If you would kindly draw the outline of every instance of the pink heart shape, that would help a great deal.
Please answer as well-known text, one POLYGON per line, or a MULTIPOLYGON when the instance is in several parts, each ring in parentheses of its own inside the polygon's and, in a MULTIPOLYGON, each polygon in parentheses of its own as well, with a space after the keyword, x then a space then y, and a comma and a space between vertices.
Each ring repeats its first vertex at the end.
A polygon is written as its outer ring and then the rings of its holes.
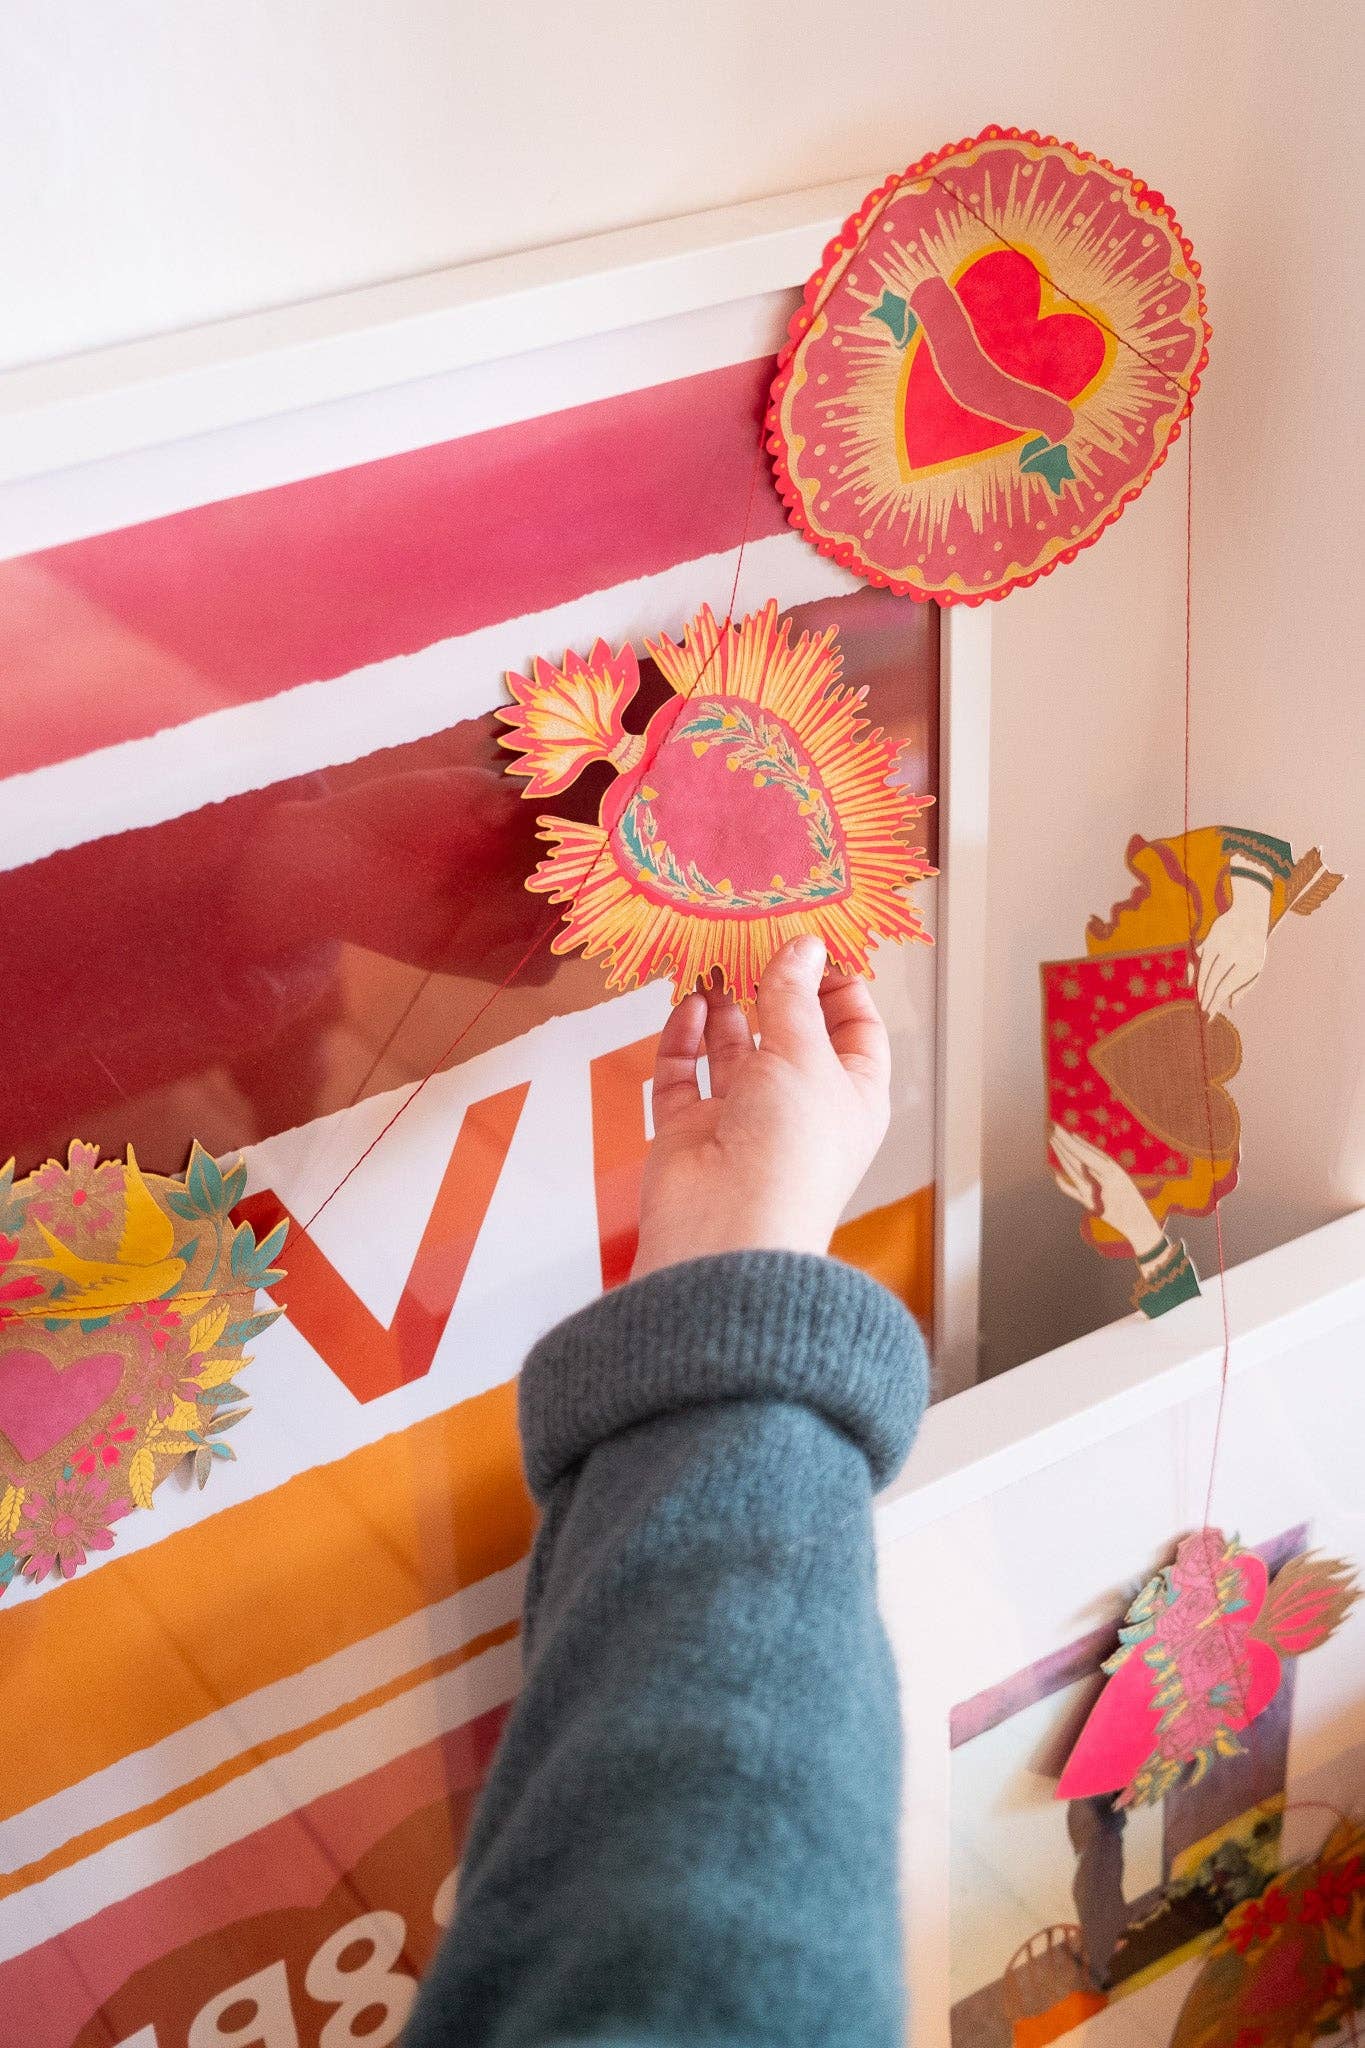
POLYGON ((124 1359, 116 1353, 88 1354, 60 1370, 42 1353, 16 1349, 0 1356, 0 1429, 23 1461, 32 1462, 49 1452, 92 1416, 117 1389, 124 1373, 124 1359))

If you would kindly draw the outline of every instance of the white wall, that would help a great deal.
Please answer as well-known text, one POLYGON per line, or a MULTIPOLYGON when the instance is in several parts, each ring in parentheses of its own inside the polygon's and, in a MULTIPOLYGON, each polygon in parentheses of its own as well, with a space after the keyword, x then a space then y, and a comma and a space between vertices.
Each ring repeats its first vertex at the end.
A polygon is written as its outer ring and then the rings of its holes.
MULTIPOLYGON (((1357 0, 1320 0, 1310 13, 1275 0, 1150 0, 1125 12, 1090 0, 817 6, 810 0, 587 0, 474 6, 443 0, 11 0, 0 23, 0 364, 20 363, 621 224, 895 166, 993 119, 1051 130, 1130 166, 1173 200, 1206 268, 1216 335, 1196 432, 1194 809, 1197 821, 1247 822, 1311 844, 1363 877, 1310 923, 1291 918, 1244 1016, 1247 1180, 1227 1211, 1228 1251, 1237 1259, 1365 1201, 1365 1106, 1359 1060, 1365 921, 1362 688, 1357 643, 1365 285, 1359 253, 1365 36, 1357 0)), ((1076 1334, 1122 1307, 1120 1274, 1085 1251, 1042 1169, 1036 961, 1078 947, 1086 915, 1123 893, 1122 849, 1130 831, 1169 832, 1179 824, 1183 610, 1183 447, 1097 550, 996 613, 985 1296, 987 1363, 995 1368, 1076 1334)))

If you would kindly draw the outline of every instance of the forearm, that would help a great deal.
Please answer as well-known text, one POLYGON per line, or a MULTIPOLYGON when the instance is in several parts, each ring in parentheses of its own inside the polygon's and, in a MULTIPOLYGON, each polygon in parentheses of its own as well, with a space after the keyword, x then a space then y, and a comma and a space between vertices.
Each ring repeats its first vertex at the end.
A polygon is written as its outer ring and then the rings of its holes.
POLYGON ((470 1837, 456 1922, 409 2031, 410 2048, 610 2041, 871 2047, 901 2038, 895 1866, 899 1737, 893 1671, 875 1607, 871 1494, 903 1457, 923 1400, 923 1354, 911 1322, 882 1289, 832 1262, 753 1253, 664 1271, 573 1318, 532 1354, 522 1386, 528 1473, 545 1510, 528 1592, 526 1681, 470 1837))

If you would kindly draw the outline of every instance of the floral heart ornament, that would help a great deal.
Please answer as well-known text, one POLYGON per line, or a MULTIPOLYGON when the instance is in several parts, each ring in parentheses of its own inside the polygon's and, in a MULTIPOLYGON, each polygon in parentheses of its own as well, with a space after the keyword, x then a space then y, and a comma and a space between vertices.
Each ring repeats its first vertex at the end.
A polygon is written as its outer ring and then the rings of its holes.
POLYGON ((1102 1666, 1109 1677, 1071 1753, 1054 1796, 1063 1801, 1115 1793, 1117 1806, 1157 1803, 1186 1776, 1196 1783, 1222 1758, 1243 1753, 1237 1737, 1274 1700, 1283 1676, 1283 1660, 1318 1647, 1337 1629, 1358 1597, 1350 1565, 1309 1553, 1288 1560, 1271 1579, 1261 1558, 1206 1528, 1179 1543, 1174 1561, 1148 1582, 1127 1613, 1117 1652, 1102 1666))
POLYGON ((650 640, 645 648, 673 693, 640 734, 627 731, 622 716, 640 688, 639 666, 630 645, 616 654, 600 639, 586 659, 569 652, 560 667, 538 658, 530 676, 508 675, 513 704, 498 714, 511 729, 499 743, 522 757, 509 770, 527 779, 526 797, 557 796, 592 762, 605 761, 617 771, 594 824, 543 815, 540 836, 554 848, 528 879, 527 887, 569 906, 552 950, 606 954, 608 987, 630 988, 657 974, 672 974, 676 1000, 717 971, 742 1003, 750 1004, 767 961, 789 938, 808 931, 824 940, 833 967, 865 976, 874 939, 927 938, 905 890, 932 871, 912 842, 925 802, 896 783, 897 749, 856 714, 864 693, 840 688, 836 628, 795 640, 772 600, 760 613, 719 625, 707 607, 687 626, 682 642, 650 640))
POLYGON ((236 1455, 223 1436, 249 1413, 235 1375, 251 1362, 243 1347, 276 1320, 279 1309, 254 1312, 255 1293, 284 1277, 272 1264, 284 1241, 284 1224, 257 1245, 251 1226, 235 1224, 230 1213, 245 1188, 246 1168, 240 1160, 227 1173, 196 1143, 182 1179, 143 1174, 131 1146, 125 1162, 99 1159, 98 1147, 74 1141, 65 1164, 51 1159, 16 1184, 13 1160, 0 1171, 0 1594, 18 1574, 34 1583, 75 1574, 93 1551, 112 1548, 115 1523, 136 1508, 150 1508, 155 1489, 176 1466, 190 1465, 201 1488, 216 1464, 236 1455))
POLYGON ((780 357, 767 420, 779 487, 792 521, 824 553, 879 585, 944 603, 997 598, 1076 558, 1145 486, 1181 429, 1208 357, 1205 300, 1192 250, 1165 200, 1128 172, 1037 132, 991 127, 978 137, 925 157, 872 192, 827 249, 780 357))

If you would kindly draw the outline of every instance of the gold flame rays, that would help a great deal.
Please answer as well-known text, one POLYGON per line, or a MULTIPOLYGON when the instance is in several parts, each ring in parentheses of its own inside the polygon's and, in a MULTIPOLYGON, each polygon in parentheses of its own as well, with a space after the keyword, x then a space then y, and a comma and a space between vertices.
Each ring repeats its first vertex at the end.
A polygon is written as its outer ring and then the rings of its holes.
POLYGON ((896 747, 857 713, 866 693, 837 687, 841 667, 834 628, 791 642, 790 627, 771 600, 761 612, 721 626, 707 607, 686 627, 681 643, 662 638, 646 647, 666 681, 681 696, 730 697, 774 714, 791 726, 819 776, 844 834, 849 886, 841 900, 774 912, 735 914, 658 902, 640 892, 634 876, 619 863, 611 836, 601 826, 542 816, 540 835, 552 849, 528 880, 528 887, 570 907, 552 949, 560 954, 582 946, 586 958, 606 956, 608 986, 628 989, 661 972, 672 973, 677 1000, 718 967, 727 988, 749 1004, 766 963, 785 941, 807 931, 823 938, 833 966, 866 975, 872 940, 926 938, 916 910, 903 893, 908 884, 933 873, 911 841, 925 801, 892 784, 896 747))
MULTIPOLYGON (((1105 487, 1096 462, 1146 443, 1152 456, 1124 494, 1135 495, 1162 456, 1189 403, 1189 382, 1207 338, 1199 286, 1177 227, 1128 176, 1085 158, 1084 198, 1072 178, 1061 183, 1034 174, 1060 147, 996 130, 989 138, 916 167, 933 175, 908 176, 868 210, 861 240, 850 239, 830 271, 793 359, 779 414, 790 479, 812 532, 859 558, 875 536, 876 578, 914 589, 929 588, 921 565, 964 517, 977 534, 996 529, 1003 541, 985 595, 1086 545, 1115 515, 1112 484, 1105 487), (1056 497, 1041 474, 1020 469, 1019 439, 931 469, 905 474, 899 441, 906 353, 889 329, 865 320, 887 290, 908 302, 917 286, 933 275, 955 282, 977 258, 1008 244, 1032 257, 1043 278, 1044 312, 1085 309, 1110 333, 1105 369, 1073 405, 1076 423, 1066 445, 1075 474, 1056 497), (840 390, 812 401, 836 460, 837 475, 814 472, 801 459, 809 438, 794 427, 792 403, 808 381, 807 354, 834 342, 849 367, 840 390), (931 224, 907 237, 897 230, 896 202, 907 196, 932 208, 931 224), (1170 263, 1155 271, 1149 257, 1156 241, 1169 251, 1170 263)), ((967 582, 950 576, 946 589, 967 591, 967 582)))

